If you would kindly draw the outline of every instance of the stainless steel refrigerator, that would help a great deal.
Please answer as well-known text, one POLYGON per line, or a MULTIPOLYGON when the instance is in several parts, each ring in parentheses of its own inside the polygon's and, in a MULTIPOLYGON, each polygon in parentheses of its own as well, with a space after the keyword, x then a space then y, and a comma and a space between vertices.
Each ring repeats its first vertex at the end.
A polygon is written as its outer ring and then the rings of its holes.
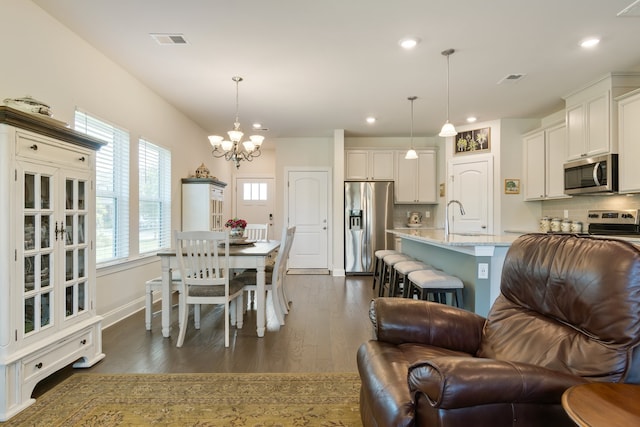
POLYGON ((393 181, 371 181, 359 182, 345 182, 345 270, 347 274, 372 274, 375 261, 374 252, 381 249, 392 249, 394 240, 392 235, 384 231, 393 227, 393 181))

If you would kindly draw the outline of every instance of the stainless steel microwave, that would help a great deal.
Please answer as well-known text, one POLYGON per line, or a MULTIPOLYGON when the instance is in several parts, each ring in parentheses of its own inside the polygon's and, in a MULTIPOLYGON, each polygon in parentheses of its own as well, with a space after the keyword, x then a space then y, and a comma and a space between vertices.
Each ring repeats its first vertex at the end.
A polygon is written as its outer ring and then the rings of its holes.
POLYGON ((572 161, 564 164, 564 193, 570 195, 583 194, 610 193, 618 191, 618 154, 609 154, 572 161))

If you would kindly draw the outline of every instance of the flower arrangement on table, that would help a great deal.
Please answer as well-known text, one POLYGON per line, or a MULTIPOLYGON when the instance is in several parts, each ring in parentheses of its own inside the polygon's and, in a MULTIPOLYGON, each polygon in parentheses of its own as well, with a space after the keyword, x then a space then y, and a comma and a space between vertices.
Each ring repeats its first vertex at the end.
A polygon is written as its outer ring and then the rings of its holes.
POLYGON ((226 227, 231 229, 230 236, 233 237, 242 237, 247 224, 246 220, 235 218, 233 218, 226 221, 225 226, 226 227))

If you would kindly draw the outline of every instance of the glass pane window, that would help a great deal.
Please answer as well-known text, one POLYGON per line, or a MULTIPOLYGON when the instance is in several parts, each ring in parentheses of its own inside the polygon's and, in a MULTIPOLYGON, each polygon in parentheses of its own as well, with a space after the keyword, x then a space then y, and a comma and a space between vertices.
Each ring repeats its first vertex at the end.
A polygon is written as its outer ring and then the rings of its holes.
MULTIPOLYGON (((75 111, 75 129, 108 143, 97 152, 96 159, 96 260, 98 264, 129 258, 129 144, 129 133, 125 130, 80 110, 75 111)), ((79 186, 78 209, 85 209, 85 187, 79 186)), ((84 235, 77 234, 78 239, 84 241, 84 235)), ((84 229, 80 228, 77 233, 83 233, 84 229)))
POLYGON ((170 247, 171 241, 171 155, 170 151, 144 140, 140 138, 139 143, 139 241, 140 254, 170 247))
POLYGON ((263 182, 258 182, 254 183, 248 182, 244 183, 243 190, 243 199, 246 201, 252 200, 253 201, 263 201, 267 200, 267 184, 263 182))

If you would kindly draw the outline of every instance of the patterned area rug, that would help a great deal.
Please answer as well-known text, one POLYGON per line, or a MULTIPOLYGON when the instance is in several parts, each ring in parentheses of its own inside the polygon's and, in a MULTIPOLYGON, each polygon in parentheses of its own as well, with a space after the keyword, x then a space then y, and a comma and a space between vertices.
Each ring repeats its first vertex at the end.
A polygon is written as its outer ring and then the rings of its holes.
POLYGON ((360 382, 357 373, 291 374, 81 374, 71 376, 44 394, 31 406, 5 423, 0 423, 3 426, 230 426, 259 426, 263 427, 292 426, 361 426, 358 401, 360 382))

